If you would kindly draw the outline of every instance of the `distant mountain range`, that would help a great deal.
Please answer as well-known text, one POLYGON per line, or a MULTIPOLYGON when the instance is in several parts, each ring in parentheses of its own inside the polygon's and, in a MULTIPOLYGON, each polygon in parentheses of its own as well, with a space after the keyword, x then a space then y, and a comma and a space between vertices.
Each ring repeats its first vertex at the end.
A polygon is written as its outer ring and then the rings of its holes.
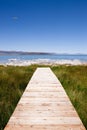
POLYGON ((42 54, 43 55, 51 55, 55 53, 40 52, 29 52, 17 51, 0 51, 0 55, 37 55, 35 54, 40 55, 42 54))
POLYGON ((17 51, 2 51, 1 49, 0 54, 1 55, 55 55, 53 54, 62 55, 87 55, 87 54, 77 53, 73 54, 65 53, 56 53, 42 52, 31 52, 17 51))

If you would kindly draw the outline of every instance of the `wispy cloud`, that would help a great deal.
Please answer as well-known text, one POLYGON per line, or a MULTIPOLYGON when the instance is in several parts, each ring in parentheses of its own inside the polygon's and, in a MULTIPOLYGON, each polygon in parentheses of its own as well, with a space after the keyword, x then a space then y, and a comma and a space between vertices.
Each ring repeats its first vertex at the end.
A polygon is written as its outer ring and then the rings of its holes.
POLYGON ((12 18, 13 20, 17 20, 20 19, 16 16, 13 16, 12 18))

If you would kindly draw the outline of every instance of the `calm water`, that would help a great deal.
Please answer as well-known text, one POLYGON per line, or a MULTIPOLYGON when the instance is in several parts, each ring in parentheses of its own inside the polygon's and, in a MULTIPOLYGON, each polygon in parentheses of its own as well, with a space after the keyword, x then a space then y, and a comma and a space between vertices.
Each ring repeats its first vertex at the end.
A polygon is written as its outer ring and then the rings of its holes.
POLYGON ((22 61, 26 60, 30 60, 43 59, 47 59, 50 60, 48 59, 53 60, 79 60, 83 62, 84 61, 86 61, 87 63, 87 55, 66 55, 62 54, 64 55, 60 54, 47 55, 43 55, 39 54, 40 55, 8 55, 0 56, 0 63, 5 63, 10 62, 8 61, 12 59, 13 61, 14 59, 22 61))

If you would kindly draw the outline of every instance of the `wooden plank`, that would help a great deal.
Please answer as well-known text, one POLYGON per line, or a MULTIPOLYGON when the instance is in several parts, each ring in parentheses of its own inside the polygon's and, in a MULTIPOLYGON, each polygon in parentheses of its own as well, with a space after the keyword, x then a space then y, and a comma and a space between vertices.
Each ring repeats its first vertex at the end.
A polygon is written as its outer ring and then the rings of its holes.
POLYGON ((48 125, 55 125, 62 124, 60 125, 67 124, 76 125, 77 124, 81 125, 81 122, 79 118, 77 117, 46 117, 48 116, 44 117, 39 117, 41 116, 35 117, 25 116, 22 118, 19 117, 19 115, 15 117, 13 116, 11 117, 10 124, 14 124, 15 126, 17 124, 24 125, 22 124, 27 125, 42 125, 42 124, 46 125, 50 124, 48 125))
POLYGON ((71 124, 66 125, 62 125, 62 128, 61 125, 17 125, 9 124, 11 125, 8 124, 6 128, 6 130, 84 130, 84 126, 82 125, 69 125, 71 124))
POLYGON ((52 97, 57 98, 62 97, 66 97, 68 96, 64 93, 66 92, 49 92, 49 95, 48 92, 39 92, 39 96, 37 92, 28 92, 30 93, 26 92, 25 92, 22 97, 27 98, 25 97, 30 98, 35 98, 33 97, 37 98, 41 97, 39 98, 49 98, 47 97, 52 98, 52 97))
POLYGON ((81 121, 77 113, 71 103, 66 93, 61 84, 57 78, 50 69, 51 68, 38 68, 35 72, 25 90, 15 110, 6 126, 4 130, 86 130, 81 121))
POLYGON ((58 116, 63 117, 65 117, 67 114, 67 117, 74 117, 72 116, 77 117, 77 114, 73 111, 69 111, 69 112, 66 110, 63 111, 63 109, 61 114, 60 111, 56 110, 58 111, 55 110, 54 111, 52 110, 51 110, 47 111, 49 110, 45 111, 47 110, 41 111, 34 110, 33 112, 36 114, 34 114, 29 110, 28 109, 25 113, 25 109, 23 110, 19 111, 21 110, 17 111, 17 109, 14 115, 13 113, 13 117, 17 116, 16 117, 19 115, 21 117, 27 116, 26 117, 28 116, 33 117, 38 117, 38 115, 41 117, 47 117, 45 116, 50 117, 60 117, 58 116))

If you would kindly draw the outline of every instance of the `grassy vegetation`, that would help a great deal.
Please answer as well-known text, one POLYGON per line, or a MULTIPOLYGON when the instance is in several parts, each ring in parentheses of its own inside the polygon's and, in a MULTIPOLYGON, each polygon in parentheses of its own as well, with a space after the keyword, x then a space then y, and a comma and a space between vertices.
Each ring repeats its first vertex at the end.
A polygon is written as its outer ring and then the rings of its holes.
POLYGON ((0 66, 0 130, 4 130, 3 129, 8 121, 11 115, 14 110, 16 105, 20 98, 28 82, 36 68, 36 66, 24 67, 16 67, 10 66, 6 67, 0 66))
POLYGON ((87 130, 87 66, 59 66, 55 67, 52 67, 52 69, 61 82, 68 95, 69 96, 71 101, 79 115, 82 121, 86 128, 87 130))
MULTIPOLYGON (((3 129, 8 121, 8 120, 10 117, 15 108, 15 107, 27 85, 33 73, 37 67, 37 65, 31 65, 33 66, 25 67, 17 67, 11 66, 3 67, 5 66, 0 66, 0 130, 4 130, 3 129)), ((51 66, 51 68, 54 72, 61 82, 64 88, 69 96, 77 111, 86 128, 87 128, 87 66, 51 66)))

